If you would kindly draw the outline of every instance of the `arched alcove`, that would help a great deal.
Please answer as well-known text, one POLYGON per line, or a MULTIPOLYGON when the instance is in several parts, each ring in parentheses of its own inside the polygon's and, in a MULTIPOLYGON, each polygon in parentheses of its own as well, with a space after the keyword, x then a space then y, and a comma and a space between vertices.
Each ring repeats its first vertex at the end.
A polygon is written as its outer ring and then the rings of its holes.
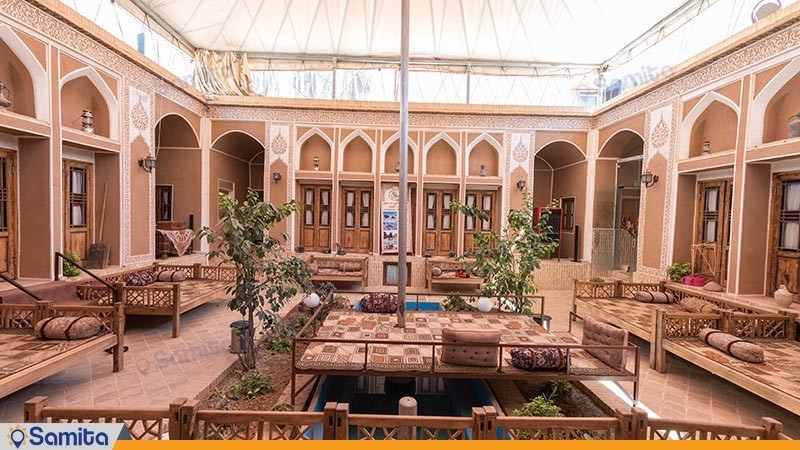
POLYGON ((360 136, 356 136, 344 145, 342 160, 342 169, 346 172, 355 172, 372 173, 372 168, 373 147, 364 139, 360 136))
POLYGON ((644 148, 644 140, 639 134, 631 130, 620 130, 607 140, 603 145, 599 154, 601 158, 613 158, 622 159, 642 155, 644 148))
POLYGON ((200 147, 197 135, 190 123, 183 117, 177 114, 168 114, 160 119, 156 125, 155 132, 156 146, 162 148, 198 148, 200 147))
POLYGON ((6 25, 0 23, 0 78, 12 92, 12 105, 7 109, 13 112, 46 121, 50 119, 48 102, 49 96, 49 83, 47 75, 44 69, 32 52, 13 30, 6 25))
POLYGON ((788 138, 788 121, 791 116, 800 113, 800 72, 792 77, 775 95, 768 103, 765 111, 764 120, 763 143, 778 141, 788 138))
POLYGON ((481 176, 481 165, 486 166, 485 175, 495 177, 499 176, 499 150, 489 142, 485 140, 481 140, 472 146, 469 151, 468 164, 468 176, 481 176))
POLYGON ((81 129, 82 120, 81 115, 83 110, 90 110, 93 114, 94 134, 116 140, 118 136, 118 103, 114 94, 99 74, 93 68, 85 67, 66 75, 62 80, 61 95, 61 118, 63 126, 75 129, 81 129))
POLYGON ((262 144, 255 138, 249 134, 241 131, 230 131, 217 139, 211 146, 212 150, 210 154, 210 191, 209 200, 212 223, 218 216, 218 193, 232 194, 237 200, 241 201, 245 199, 248 188, 253 188, 251 181, 251 162, 254 158, 265 150, 262 144))
POLYGON ((692 127, 689 151, 689 156, 692 157, 701 155, 704 142, 708 141, 710 144, 710 153, 716 153, 735 149, 738 124, 738 117, 737 112, 730 107, 718 101, 714 101, 702 112, 695 122, 692 127))
MULTIPOLYGON (((384 162, 384 173, 396 173, 399 162, 399 139, 394 139, 388 146, 385 151, 384 162)), ((408 174, 415 174, 415 149, 410 139, 409 138, 408 153, 408 174)))
POLYGON ((458 163, 458 157, 455 149, 449 143, 444 140, 438 140, 428 148, 426 158, 426 166, 425 175, 433 175, 456 176, 458 173, 457 169, 458 163))
POLYGON ((304 140, 301 139, 299 158, 299 169, 311 171, 315 170, 314 165, 315 158, 318 158, 319 164, 318 170, 328 172, 332 171, 331 164, 331 146, 330 142, 322 137, 320 133, 313 133, 304 140))

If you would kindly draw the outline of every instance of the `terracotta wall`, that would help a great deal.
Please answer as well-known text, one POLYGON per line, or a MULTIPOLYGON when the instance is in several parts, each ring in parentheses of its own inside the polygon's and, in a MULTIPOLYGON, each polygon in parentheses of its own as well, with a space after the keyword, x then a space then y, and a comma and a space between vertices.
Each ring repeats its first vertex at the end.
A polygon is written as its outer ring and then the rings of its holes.
POLYGON ((122 216, 121 209, 117 206, 122 204, 121 177, 121 163, 119 154, 96 153, 94 157, 95 205, 95 241, 106 244, 109 249, 109 260, 111 265, 121 265, 121 248, 120 233, 122 216), (100 222, 103 215, 103 229, 100 231, 100 222), (103 196, 107 198, 104 206, 103 202, 103 196))
POLYGON ((138 166, 138 161, 150 155, 150 145, 139 135, 130 145, 131 162, 129 166, 130 188, 130 205, 131 217, 127 219, 129 224, 130 234, 131 255, 145 255, 150 253, 150 231, 151 219, 154 214, 151 204, 151 181, 151 175, 138 166))
POLYGON ((188 222, 190 214, 194 216, 195 229, 199 227, 202 207, 201 184, 202 173, 201 168, 201 151, 197 149, 169 149, 161 148, 158 153, 156 175, 156 185, 173 185, 173 221, 188 222))
POLYGON ((50 166, 50 141, 45 139, 20 139, 18 156, 19 172, 19 214, 20 220, 19 239, 20 243, 19 260, 19 276, 35 278, 50 278, 51 270, 52 247, 50 226, 52 202, 49 192, 51 184, 48 171, 41 169, 50 166))
POLYGON ((659 177, 660 181, 644 190, 643 194, 646 198, 645 205, 643 241, 643 255, 642 262, 644 266, 657 270, 661 269, 662 241, 664 227, 663 223, 665 211, 666 179, 666 173, 668 169, 667 159, 660 153, 652 157, 647 165, 648 170, 659 177))
POLYGON ((371 173, 373 170, 373 153, 372 149, 366 141, 360 137, 356 137, 348 143, 343 150, 342 163, 342 170, 348 172, 358 172, 371 173))
MULTIPOLYGON (((575 197, 575 224, 580 227, 581 233, 578 238, 582 237, 583 233, 585 212, 587 163, 583 162, 572 166, 554 171, 553 176, 553 197, 557 199, 568 197, 575 197)), ((560 253, 562 258, 572 258, 574 254, 574 246, 576 235, 572 233, 564 233, 562 243, 560 247, 560 253)), ((579 241, 578 255, 578 259, 582 258, 581 249, 582 245, 579 241)))
POLYGON ((216 222, 219 212, 217 197, 220 178, 235 183, 235 198, 240 201, 245 200, 247 189, 249 185, 249 165, 242 161, 231 157, 217 151, 211 151, 210 156, 210 198, 209 198, 211 221, 216 222))

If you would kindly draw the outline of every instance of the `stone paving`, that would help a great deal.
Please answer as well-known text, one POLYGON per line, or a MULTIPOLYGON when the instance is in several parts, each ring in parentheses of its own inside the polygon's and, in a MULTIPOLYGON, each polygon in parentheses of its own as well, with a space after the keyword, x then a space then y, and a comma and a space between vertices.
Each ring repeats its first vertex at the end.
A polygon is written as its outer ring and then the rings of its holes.
MULTIPOLYGON (((230 337, 229 324, 240 316, 226 308, 224 300, 208 303, 182 316, 180 338, 172 339, 169 319, 153 317, 130 317, 126 330, 126 343, 130 348, 125 357, 126 369, 118 374, 111 371, 111 355, 98 355, 76 364, 70 368, 0 400, 0 422, 13 422, 21 420, 23 402, 37 395, 48 395, 48 404, 55 406, 134 407, 164 406, 177 397, 195 398, 237 359, 227 351, 230 337)), ((641 402, 660 417, 699 420, 732 424, 758 424, 761 417, 768 416, 782 422, 788 435, 800 438, 800 418, 709 373, 671 356, 668 360, 668 372, 663 374, 647 369, 647 342, 639 342, 642 361, 641 402)), ((551 328, 556 331, 567 330, 572 291, 544 291, 547 301, 546 312, 553 317, 551 328)), ((597 382, 590 386, 603 398, 613 399, 613 395, 597 382)), ((573 333, 581 334, 580 322, 576 322, 573 333)), ((618 407, 626 408, 620 400, 618 407)))

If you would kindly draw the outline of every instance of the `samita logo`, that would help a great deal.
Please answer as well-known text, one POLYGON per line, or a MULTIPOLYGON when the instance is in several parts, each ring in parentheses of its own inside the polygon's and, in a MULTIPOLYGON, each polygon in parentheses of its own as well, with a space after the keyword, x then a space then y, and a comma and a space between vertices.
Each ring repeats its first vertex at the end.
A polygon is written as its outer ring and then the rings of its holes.
POLYGON ((125 426, 120 424, 27 424, 26 428, 16 423, 16 425, 9 425, 7 437, 10 448, 20 449, 24 448, 29 449, 34 448, 41 449, 73 447, 101 449, 112 447, 116 440, 130 438, 125 426))

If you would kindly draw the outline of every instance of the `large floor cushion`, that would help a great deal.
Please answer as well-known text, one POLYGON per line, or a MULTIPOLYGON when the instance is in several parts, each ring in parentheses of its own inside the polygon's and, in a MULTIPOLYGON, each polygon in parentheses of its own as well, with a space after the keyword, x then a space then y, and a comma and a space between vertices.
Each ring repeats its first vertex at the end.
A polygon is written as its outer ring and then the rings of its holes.
MULTIPOLYGON (((587 316, 584 320, 582 345, 595 346, 599 345, 610 346, 628 346, 628 331, 594 319, 587 316)), ((585 350, 611 367, 618 370, 624 370, 627 360, 627 350, 615 349, 594 348, 585 350)))
POLYGON ((699 337, 707 344, 736 358, 751 363, 764 363, 764 353, 762 347, 754 343, 747 342, 736 336, 722 332, 722 331, 710 328, 704 328, 700 333, 699 337))
POLYGON ((100 333, 102 326, 100 320, 94 317, 80 316, 82 317, 52 317, 41 320, 35 324, 34 331, 35 335, 38 339, 49 340, 76 340, 90 338, 100 333))
POLYGON ((562 370, 566 368, 567 364, 567 353, 565 349, 561 348, 515 348, 510 351, 511 357, 511 362, 514 367, 525 370, 562 370))
POLYGON ((368 293, 361 299, 360 304, 361 311, 368 313, 395 313, 398 309, 398 301, 396 295, 387 293, 368 293))
MULTIPOLYGON (((444 363, 469 366, 486 367, 496 367, 498 364, 498 347, 489 345, 483 346, 453 346, 443 345, 441 360, 444 363)), ((443 344, 454 343, 497 344, 500 342, 501 334, 499 330, 468 329, 458 329, 447 327, 442 328, 442 340, 443 344)))

